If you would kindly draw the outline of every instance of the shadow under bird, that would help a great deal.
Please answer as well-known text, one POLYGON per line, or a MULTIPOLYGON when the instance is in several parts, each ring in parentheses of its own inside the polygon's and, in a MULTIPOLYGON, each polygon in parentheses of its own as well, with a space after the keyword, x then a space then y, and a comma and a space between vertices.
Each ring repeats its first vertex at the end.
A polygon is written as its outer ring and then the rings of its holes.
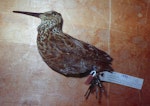
POLYGON ((85 95, 85 97, 87 100, 90 94, 91 93, 96 92, 96 97, 100 97, 102 92, 104 89, 103 85, 102 87, 102 82, 99 77, 100 73, 100 72, 107 71, 112 72, 113 70, 111 66, 111 63, 113 59, 105 52, 99 49, 94 46, 77 39, 76 39, 69 35, 63 32, 62 28, 63 24, 63 19, 60 13, 59 13, 55 11, 50 11, 43 13, 24 12, 22 11, 14 11, 12 12, 24 14, 40 18, 41 20, 41 24, 37 27, 38 32, 37 39, 37 46, 40 54, 43 59, 48 66, 55 71, 68 77, 80 77, 78 78, 84 77, 88 75, 90 76, 87 82, 90 86, 85 95))

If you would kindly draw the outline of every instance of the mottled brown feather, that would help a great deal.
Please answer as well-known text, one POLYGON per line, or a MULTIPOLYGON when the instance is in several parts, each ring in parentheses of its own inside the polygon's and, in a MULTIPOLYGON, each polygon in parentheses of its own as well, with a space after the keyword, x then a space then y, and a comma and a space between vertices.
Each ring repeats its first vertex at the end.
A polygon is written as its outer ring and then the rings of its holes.
POLYGON ((60 14, 55 12, 51 12, 50 14, 49 12, 49 20, 45 20, 43 19, 41 24, 38 28, 38 35, 37 42, 39 51, 43 59, 47 64, 50 67, 55 71, 62 74, 66 76, 75 77, 83 77, 87 75, 92 69, 93 71, 93 67, 97 67, 97 72, 105 71, 103 70, 111 71, 113 70, 110 65, 111 65, 112 59, 107 53, 103 51, 96 48, 96 47, 82 41, 76 39, 67 34, 63 33, 62 29, 63 21, 63 20, 60 14), (56 16, 54 17, 53 15, 55 14, 56 16), (46 29, 47 27, 47 31, 46 29))
POLYGON ((67 34, 63 33, 62 28, 63 24, 63 20, 61 14, 55 11, 50 11, 43 13, 37 13, 18 11, 12 11, 16 13, 20 13, 37 17, 41 19, 41 23, 38 27, 38 31, 37 44, 39 52, 43 59, 47 64, 47 65, 55 71, 69 77, 83 77, 90 73, 91 70, 95 69, 98 73, 102 71, 113 71, 112 66, 111 68, 111 63, 113 59, 105 52, 97 48, 96 47, 82 41, 76 39, 67 34))

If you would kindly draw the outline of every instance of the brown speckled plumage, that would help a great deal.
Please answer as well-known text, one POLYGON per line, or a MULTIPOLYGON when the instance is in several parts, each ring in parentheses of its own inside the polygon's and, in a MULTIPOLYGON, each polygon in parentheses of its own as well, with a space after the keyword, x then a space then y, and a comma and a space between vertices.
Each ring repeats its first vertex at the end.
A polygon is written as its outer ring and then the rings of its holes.
POLYGON ((106 53, 103 51, 96 48, 96 47, 82 41, 76 39, 67 34, 66 34, 62 31, 63 21, 61 14, 54 11, 51 11, 43 13, 37 13, 23 12, 15 11, 13 12, 20 13, 21 13, 33 16, 38 17, 41 19, 41 23, 38 27, 37 45, 38 47, 39 52, 43 59, 47 64, 47 65, 55 71, 66 76, 71 77, 83 77, 87 75, 92 71, 90 70, 96 70, 97 74, 100 72, 107 70, 108 71, 114 71, 111 67, 112 58, 106 53))

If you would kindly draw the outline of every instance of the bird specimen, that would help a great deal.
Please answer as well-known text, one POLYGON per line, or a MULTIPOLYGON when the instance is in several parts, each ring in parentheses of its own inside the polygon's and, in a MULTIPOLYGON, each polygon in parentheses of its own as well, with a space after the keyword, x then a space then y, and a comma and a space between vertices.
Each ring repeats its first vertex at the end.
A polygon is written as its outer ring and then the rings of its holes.
POLYGON ((69 35, 63 32, 62 28, 63 26, 63 19, 60 13, 59 13, 55 11, 50 11, 43 13, 24 12, 22 11, 14 11, 12 12, 24 14, 40 18, 41 19, 41 23, 38 27, 37 29, 38 33, 37 38, 37 46, 40 54, 43 59, 48 66, 53 70, 65 76, 70 77, 84 77, 88 75, 92 76, 88 79, 87 83, 90 84, 89 88, 85 95, 86 100, 92 92, 96 91, 96 94, 100 93, 101 96, 102 90, 105 88, 102 86, 102 82, 99 77, 100 73, 100 72, 107 71, 112 72, 113 70, 111 66, 111 63, 113 59, 105 52, 99 49, 94 46, 80 40, 76 39, 69 35))

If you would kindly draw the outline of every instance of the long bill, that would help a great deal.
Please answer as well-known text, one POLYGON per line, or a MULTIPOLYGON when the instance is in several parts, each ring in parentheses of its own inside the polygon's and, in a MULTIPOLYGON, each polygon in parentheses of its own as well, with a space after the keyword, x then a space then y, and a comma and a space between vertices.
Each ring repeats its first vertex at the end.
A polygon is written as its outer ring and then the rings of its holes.
POLYGON ((30 12, 18 11, 12 11, 15 13, 19 13, 28 15, 36 17, 40 18, 38 17, 43 13, 38 13, 30 12))

